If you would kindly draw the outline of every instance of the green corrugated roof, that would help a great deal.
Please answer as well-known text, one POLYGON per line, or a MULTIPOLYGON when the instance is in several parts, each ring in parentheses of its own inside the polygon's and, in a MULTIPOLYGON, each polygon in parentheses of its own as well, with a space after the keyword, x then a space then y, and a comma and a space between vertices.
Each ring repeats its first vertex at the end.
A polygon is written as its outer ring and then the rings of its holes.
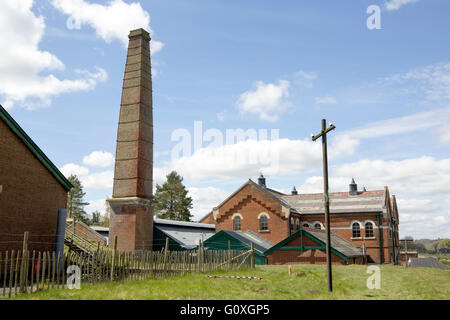
POLYGON ((55 178, 68 192, 73 186, 67 179, 59 170, 48 158, 43 152, 33 141, 18 124, 0 104, 0 117, 7 125, 10 129, 28 148, 32 153, 44 166, 55 178))

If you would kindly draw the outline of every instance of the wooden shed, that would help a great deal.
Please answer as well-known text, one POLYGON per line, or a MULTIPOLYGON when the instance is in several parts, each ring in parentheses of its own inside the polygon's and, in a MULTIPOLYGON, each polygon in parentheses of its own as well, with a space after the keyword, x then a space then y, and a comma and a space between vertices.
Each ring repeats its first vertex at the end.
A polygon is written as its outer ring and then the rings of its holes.
POLYGON ((220 250, 251 250, 251 243, 253 243, 255 252, 255 264, 262 265, 267 264, 266 258, 266 254, 267 250, 271 248, 274 244, 259 236, 251 231, 233 231, 223 230, 208 238, 204 243, 205 249, 220 250))

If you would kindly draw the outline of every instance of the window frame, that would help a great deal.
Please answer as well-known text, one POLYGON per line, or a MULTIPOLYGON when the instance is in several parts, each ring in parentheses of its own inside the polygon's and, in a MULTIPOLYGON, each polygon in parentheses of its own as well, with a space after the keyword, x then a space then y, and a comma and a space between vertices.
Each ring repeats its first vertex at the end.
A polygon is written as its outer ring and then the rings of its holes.
POLYGON ((373 238, 375 237, 374 228, 374 224, 372 222, 368 221, 364 224, 365 232, 365 237, 368 238, 373 238), (368 229, 371 233, 371 235, 368 234, 368 229), (368 228, 368 225, 370 225, 370 228, 368 228))
POLYGON ((242 229, 242 218, 238 215, 236 215, 233 219, 233 231, 241 231, 242 229), (239 229, 236 228, 237 223, 236 222, 238 218, 239 222, 239 229))
POLYGON ((269 219, 267 215, 265 214, 264 214, 260 216, 259 221, 259 231, 269 231, 269 227, 268 224, 269 219))
POLYGON ((353 222, 352 225, 352 238, 361 238, 361 226, 359 222, 353 222), (355 236, 355 232, 356 230, 357 234, 355 236), (357 226, 357 228, 354 227, 357 226))

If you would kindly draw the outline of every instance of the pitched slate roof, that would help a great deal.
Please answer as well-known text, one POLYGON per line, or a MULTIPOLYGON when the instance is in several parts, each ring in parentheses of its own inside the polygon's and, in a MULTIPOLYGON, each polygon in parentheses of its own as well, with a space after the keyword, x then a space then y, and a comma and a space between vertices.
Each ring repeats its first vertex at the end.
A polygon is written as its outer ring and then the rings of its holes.
MULTIPOLYGON (((239 192, 242 189, 247 185, 250 184, 256 187, 256 188, 272 197, 278 201, 284 206, 295 212, 296 212, 296 210, 289 202, 284 199, 283 194, 275 190, 271 189, 261 186, 250 179, 246 182, 239 188, 229 196, 217 206, 213 209, 216 209, 220 207, 239 192)), ((203 219, 209 215, 207 215, 202 218, 203 219)))
MULTIPOLYGON (((348 257, 357 257, 363 255, 362 249, 357 247, 348 241, 347 241, 334 233, 330 233, 331 247, 336 250, 348 257)), ((304 230, 318 239, 324 243, 326 243, 326 232, 323 230, 314 229, 310 228, 304 228, 304 230)))
POLYGON ((68 192, 73 186, 67 179, 42 151, 25 132, 13 118, 9 114, 0 104, 0 118, 10 129, 25 145, 31 152, 42 164, 55 178, 68 192))
MULTIPOLYGON (((326 235, 325 230, 322 230, 310 228, 301 228, 301 229, 278 243, 268 250, 265 254, 268 254, 279 249, 287 244, 291 241, 298 237, 302 236, 302 234, 308 237, 325 248, 326 244, 326 235)), ((359 248, 335 234, 330 232, 331 247, 331 251, 340 255, 342 255, 346 258, 358 257, 363 255, 362 249, 359 248)))
POLYGON ((264 254, 264 252, 271 248, 274 244, 267 240, 261 237, 249 230, 245 231, 246 232, 240 231, 231 231, 226 230, 222 231, 224 232, 249 246, 251 246, 252 241, 254 245, 254 249, 258 251, 263 254, 264 254))
POLYGON ((205 224, 189 222, 177 221, 162 219, 154 218, 154 227, 165 234, 176 242, 182 247, 188 249, 192 249, 198 246, 199 240, 205 240, 215 234, 215 225, 209 224, 205 224))
MULTIPOLYGON (((330 193, 330 213, 341 213, 364 212, 383 212, 385 205, 385 190, 377 190, 375 191, 366 191, 360 192, 356 195, 349 195, 349 192, 330 193)), ((315 194, 308 194, 288 195, 282 196, 286 201, 299 212, 305 214, 319 214, 324 213, 324 201, 322 192, 315 194)))

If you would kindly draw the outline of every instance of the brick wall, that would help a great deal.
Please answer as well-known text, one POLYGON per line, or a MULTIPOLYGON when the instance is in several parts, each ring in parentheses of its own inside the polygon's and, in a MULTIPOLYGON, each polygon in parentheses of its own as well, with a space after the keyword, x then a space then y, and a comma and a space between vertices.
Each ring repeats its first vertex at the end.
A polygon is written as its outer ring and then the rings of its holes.
POLYGON ((4 122, 0 120, 0 185, 2 185, 2 193, 0 193, 0 251, 15 249, 21 249, 24 230, 30 232, 30 238, 29 249, 34 250, 54 250, 57 224, 58 208, 66 208, 67 195, 66 191, 53 176, 10 129, 4 122))
POLYGON ((275 244, 289 236, 289 228, 288 219, 284 217, 280 203, 271 196, 266 194, 253 185, 248 184, 220 207, 216 222, 216 232, 223 230, 233 230, 233 223, 232 218, 233 214, 238 213, 242 215, 241 226, 241 230, 245 231, 249 230, 270 241, 275 244), (263 212, 269 216, 268 223, 268 231, 260 231, 258 215, 263 212))
MULTIPOLYGON (((366 252, 370 255, 374 262, 379 263, 380 259, 379 238, 378 229, 376 226, 373 230, 373 238, 366 238, 365 235, 364 222, 368 220, 373 221, 377 227, 377 217, 376 213, 368 213, 366 214, 331 214, 330 219, 331 231, 346 240, 358 247, 362 247, 364 241, 366 248, 366 252), (360 229, 361 235, 361 239, 354 239, 352 236, 352 232, 351 225, 352 221, 359 221, 364 227, 360 229), (362 236, 365 238, 363 242, 362 236)), ((382 225, 380 243, 381 241, 382 263, 388 263, 392 262, 390 256, 393 251, 392 248, 392 238, 389 240, 389 230, 385 228, 388 222, 381 219, 382 225)), ((316 221, 320 221, 325 226, 324 218, 323 215, 302 215, 302 222, 307 222, 312 223, 316 221)))
POLYGON ((202 218, 202 219, 199 220, 199 223, 212 224, 216 224, 216 220, 215 222, 213 214, 212 212, 210 213, 202 218))
POLYGON ((129 199, 125 198, 121 199, 107 199, 111 220, 109 232, 109 245, 113 246, 115 235, 118 239, 117 249, 123 251, 146 250, 151 250, 153 238, 153 219, 152 208, 149 200, 140 198, 129 199))

